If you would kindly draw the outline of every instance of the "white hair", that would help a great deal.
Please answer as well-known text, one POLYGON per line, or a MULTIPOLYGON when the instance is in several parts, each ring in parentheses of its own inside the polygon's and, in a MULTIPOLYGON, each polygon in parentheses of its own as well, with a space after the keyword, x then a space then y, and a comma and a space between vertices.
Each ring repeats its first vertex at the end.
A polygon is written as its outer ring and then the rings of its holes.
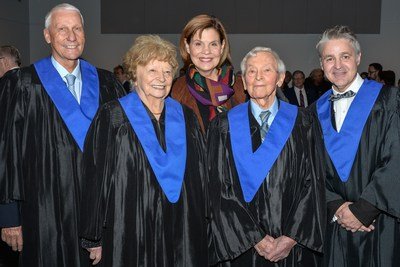
POLYGON ((354 32, 347 26, 339 25, 337 25, 332 28, 326 29, 316 46, 317 49, 320 57, 321 58, 324 45, 329 41, 332 40, 343 39, 348 40, 353 47, 356 54, 360 55, 361 51, 361 48, 356 36, 354 32))
POLYGON ((45 28, 48 29, 51 24, 51 21, 53 13, 57 11, 62 10, 76 11, 80 16, 81 17, 82 25, 84 25, 84 20, 82 15, 79 9, 72 5, 67 3, 62 3, 52 8, 47 14, 45 18, 45 28))
POLYGON ((285 74, 286 70, 284 62, 282 61, 277 53, 270 48, 264 47, 255 47, 245 55, 245 56, 241 62, 240 66, 241 68, 242 74, 245 75, 247 66, 247 62, 250 57, 252 57, 256 56, 257 53, 261 52, 265 52, 269 53, 274 57, 277 64, 278 73, 283 74, 285 74))

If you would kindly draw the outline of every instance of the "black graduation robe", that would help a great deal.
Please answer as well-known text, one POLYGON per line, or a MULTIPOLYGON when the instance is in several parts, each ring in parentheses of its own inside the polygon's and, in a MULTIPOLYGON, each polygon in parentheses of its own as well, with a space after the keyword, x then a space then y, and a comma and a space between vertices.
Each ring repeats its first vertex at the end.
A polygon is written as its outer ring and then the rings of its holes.
MULTIPOLYGON (((13 115, 9 113, 8 107, 9 103, 15 91, 13 90, 18 82, 18 74, 19 68, 7 71, 0 80, 0 115, 0 151, 5 151, 7 144, 5 141, 7 133, 5 130, 8 118, 13 115)), ((11 201, 6 201, 6 194, 0 194, 0 228, 7 227, 14 227, 20 225, 19 216, 19 210, 17 202, 7 203, 11 201)), ((0 177, 5 177, 6 173, 6 157, 7 153, 0 153, 0 177)), ((6 191, 10 189, 7 185, 6 179, 0 179, 0 187, 2 192, 6 191)))
MULTIPOLYGON (((327 152, 325 150, 326 174, 326 195, 328 207, 336 207, 328 210, 328 222, 326 236, 325 262, 327 266, 400 266, 400 115, 400 94, 399 89, 394 87, 390 88, 384 86, 375 102, 364 126, 353 164, 347 182, 342 182, 327 152), (353 233, 344 229, 337 223, 329 223, 340 204, 336 205, 329 205, 336 202, 343 203, 347 201, 356 203, 367 201, 380 211, 373 224, 376 229, 370 233, 364 232, 353 233)), ((316 113, 316 105, 312 105, 312 110, 316 113)))
MULTIPOLYGON (((299 109, 295 124, 290 136, 272 167, 269 173, 269 178, 264 180, 253 199, 249 203, 245 202, 232 152, 227 115, 222 113, 211 124, 208 134, 209 179, 210 211, 211 223, 210 262, 214 264, 220 261, 221 266, 317 266, 321 259, 321 254, 323 247, 323 237, 325 220, 324 185, 321 165, 318 160, 322 145, 320 139, 314 138, 313 118, 303 109, 299 109), (263 239, 267 234, 275 238, 284 235, 294 239, 298 244, 294 246, 288 257, 277 263, 273 263, 258 255, 253 246, 263 239)), ((248 108, 251 135, 254 151, 258 148, 261 142, 259 125, 248 108)))
MULTIPOLYGON (((206 172, 205 161, 205 147, 204 142, 197 119, 192 111, 183 105, 186 131, 187 155, 185 173, 179 200, 175 203, 169 202, 161 188, 138 138, 130 123, 126 114, 118 101, 113 101, 103 106, 92 123, 85 145, 85 177, 82 214, 82 237, 89 240, 102 240, 102 259, 99 266, 145 266, 170 267, 208 266, 207 249, 207 235, 205 209, 205 197, 204 184, 206 172)), ((159 142, 165 145, 164 136, 164 110, 160 120, 160 130, 153 118, 153 123, 159 142)))
MULTIPOLYGON (((82 153, 56 108, 43 86, 33 65, 17 71, 18 83, 12 88, 7 86, 1 90, 15 91, 8 107, 11 116, 7 120, 6 149, 0 153, 7 153, 6 175, 0 178, 2 187, 0 193, 2 202, 18 201, 20 205, 24 246, 20 258, 20 266, 54 266, 61 267, 90 266, 87 252, 80 248, 78 233, 79 211, 78 211, 82 179, 82 153)), ((99 104, 115 99, 123 95, 123 89, 110 72, 98 69, 99 85, 99 104)))

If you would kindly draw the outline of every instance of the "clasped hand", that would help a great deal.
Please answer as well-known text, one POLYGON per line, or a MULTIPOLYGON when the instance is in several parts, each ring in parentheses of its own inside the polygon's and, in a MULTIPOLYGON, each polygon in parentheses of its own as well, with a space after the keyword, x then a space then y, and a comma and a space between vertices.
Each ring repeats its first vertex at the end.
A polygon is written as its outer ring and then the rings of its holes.
POLYGON ((287 257, 292 249, 297 243, 296 241, 288 237, 283 235, 277 238, 273 238, 272 236, 266 235, 261 241, 254 246, 259 255, 272 262, 277 262, 287 257))
POLYGON ((351 202, 344 202, 346 203, 342 204, 336 212, 335 215, 337 218, 337 223, 342 227, 349 231, 355 232, 357 231, 364 232, 370 232, 374 230, 375 229, 373 225, 371 223, 371 225, 367 227, 362 224, 354 215, 349 208, 349 205, 353 203, 351 202))
POLYGON ((2 228, 1 231, 1 239, 5 242, 11 247, 13 251, 17 251, 21 252, 23 248, 23 247, 22 226, 17 227, 2 228))

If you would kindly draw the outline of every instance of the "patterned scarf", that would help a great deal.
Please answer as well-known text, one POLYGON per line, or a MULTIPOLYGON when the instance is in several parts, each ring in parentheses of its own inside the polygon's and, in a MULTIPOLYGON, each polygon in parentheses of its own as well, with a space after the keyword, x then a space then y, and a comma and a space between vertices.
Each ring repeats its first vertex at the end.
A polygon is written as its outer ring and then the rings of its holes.
POLYGON ((206 106, 209 106, 210 112, 209 120, 211 121, 216 115, 216 109, 220 112, 227 110, 226 106, 224 105, 234 93, 234 91, 232 88, 235 81, 235 78, 232 65, 224 64, 218 71, 218 81, 214 81, 210 79, 203 77, 197 70, 193 64, 190 65, 186 74, 186 78, 189 90, 192 96, 202 104, 206 106))

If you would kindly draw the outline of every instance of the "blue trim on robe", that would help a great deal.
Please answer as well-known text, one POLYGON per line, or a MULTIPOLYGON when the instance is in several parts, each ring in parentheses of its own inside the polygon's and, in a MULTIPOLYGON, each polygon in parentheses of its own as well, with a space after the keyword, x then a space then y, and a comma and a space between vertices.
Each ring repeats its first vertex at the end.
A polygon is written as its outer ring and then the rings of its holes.
POLYGON ((322 130, 326 149, 341 180, 345 182, 348 180, 356 155, 364 126, 373 107, 383 85, 374 81, 366 80, 363 83, 351 104, 340 131, 338 133, 334 128, 331 119, 331 101, 329 101, 329 97, 332 93, 332 89, 327 91, 317 102, 317 111, 322 130))
POLYGON ((99 82, 97 70, 96 68, 84 60, 80 59, 82 82, 82 92, 80 106, 69 90, 66 84, 51 62, 51 58, 48 57, 34 63, 34 66, 44 88, 56 107, 71 134, 82 152, 83 150, 85 138, 90 125, 97 111, 99 104, 99 82))
POLYGON ((297 106, 292 105, 282 101, 281 100, 278 112, 269 129, 264 141, 257 150, 253 153, 252 148, 252 144, 250 132, 248 101, 235 107, 228 112, 229 128, 232 150, 235 164, 238 174, 245 201, 251 202, 259 188, 267 176, 270 170, 281 152, 289 137, 293 129, 296 119, 298 110, 297 106))
POLYGON ((4 204, 0 204, 0 228, 16 227, 21 225, 20 222, 19 206, 17 202, 10 202, 12 203, 4 204))
POLYGON ((169 97, 165 98, 165 129, 166 153, 161 147, 155 133, 154 127, 148 114, 144 106, 137 93, 133 92, 122 98, 119 101, 129 120, 131 125, 139 140, 145 152, 156 178, 167 198, 172 203, 176 203, 179 199, 185 171, 187 153, 185 120, 181 104, 169 97))

